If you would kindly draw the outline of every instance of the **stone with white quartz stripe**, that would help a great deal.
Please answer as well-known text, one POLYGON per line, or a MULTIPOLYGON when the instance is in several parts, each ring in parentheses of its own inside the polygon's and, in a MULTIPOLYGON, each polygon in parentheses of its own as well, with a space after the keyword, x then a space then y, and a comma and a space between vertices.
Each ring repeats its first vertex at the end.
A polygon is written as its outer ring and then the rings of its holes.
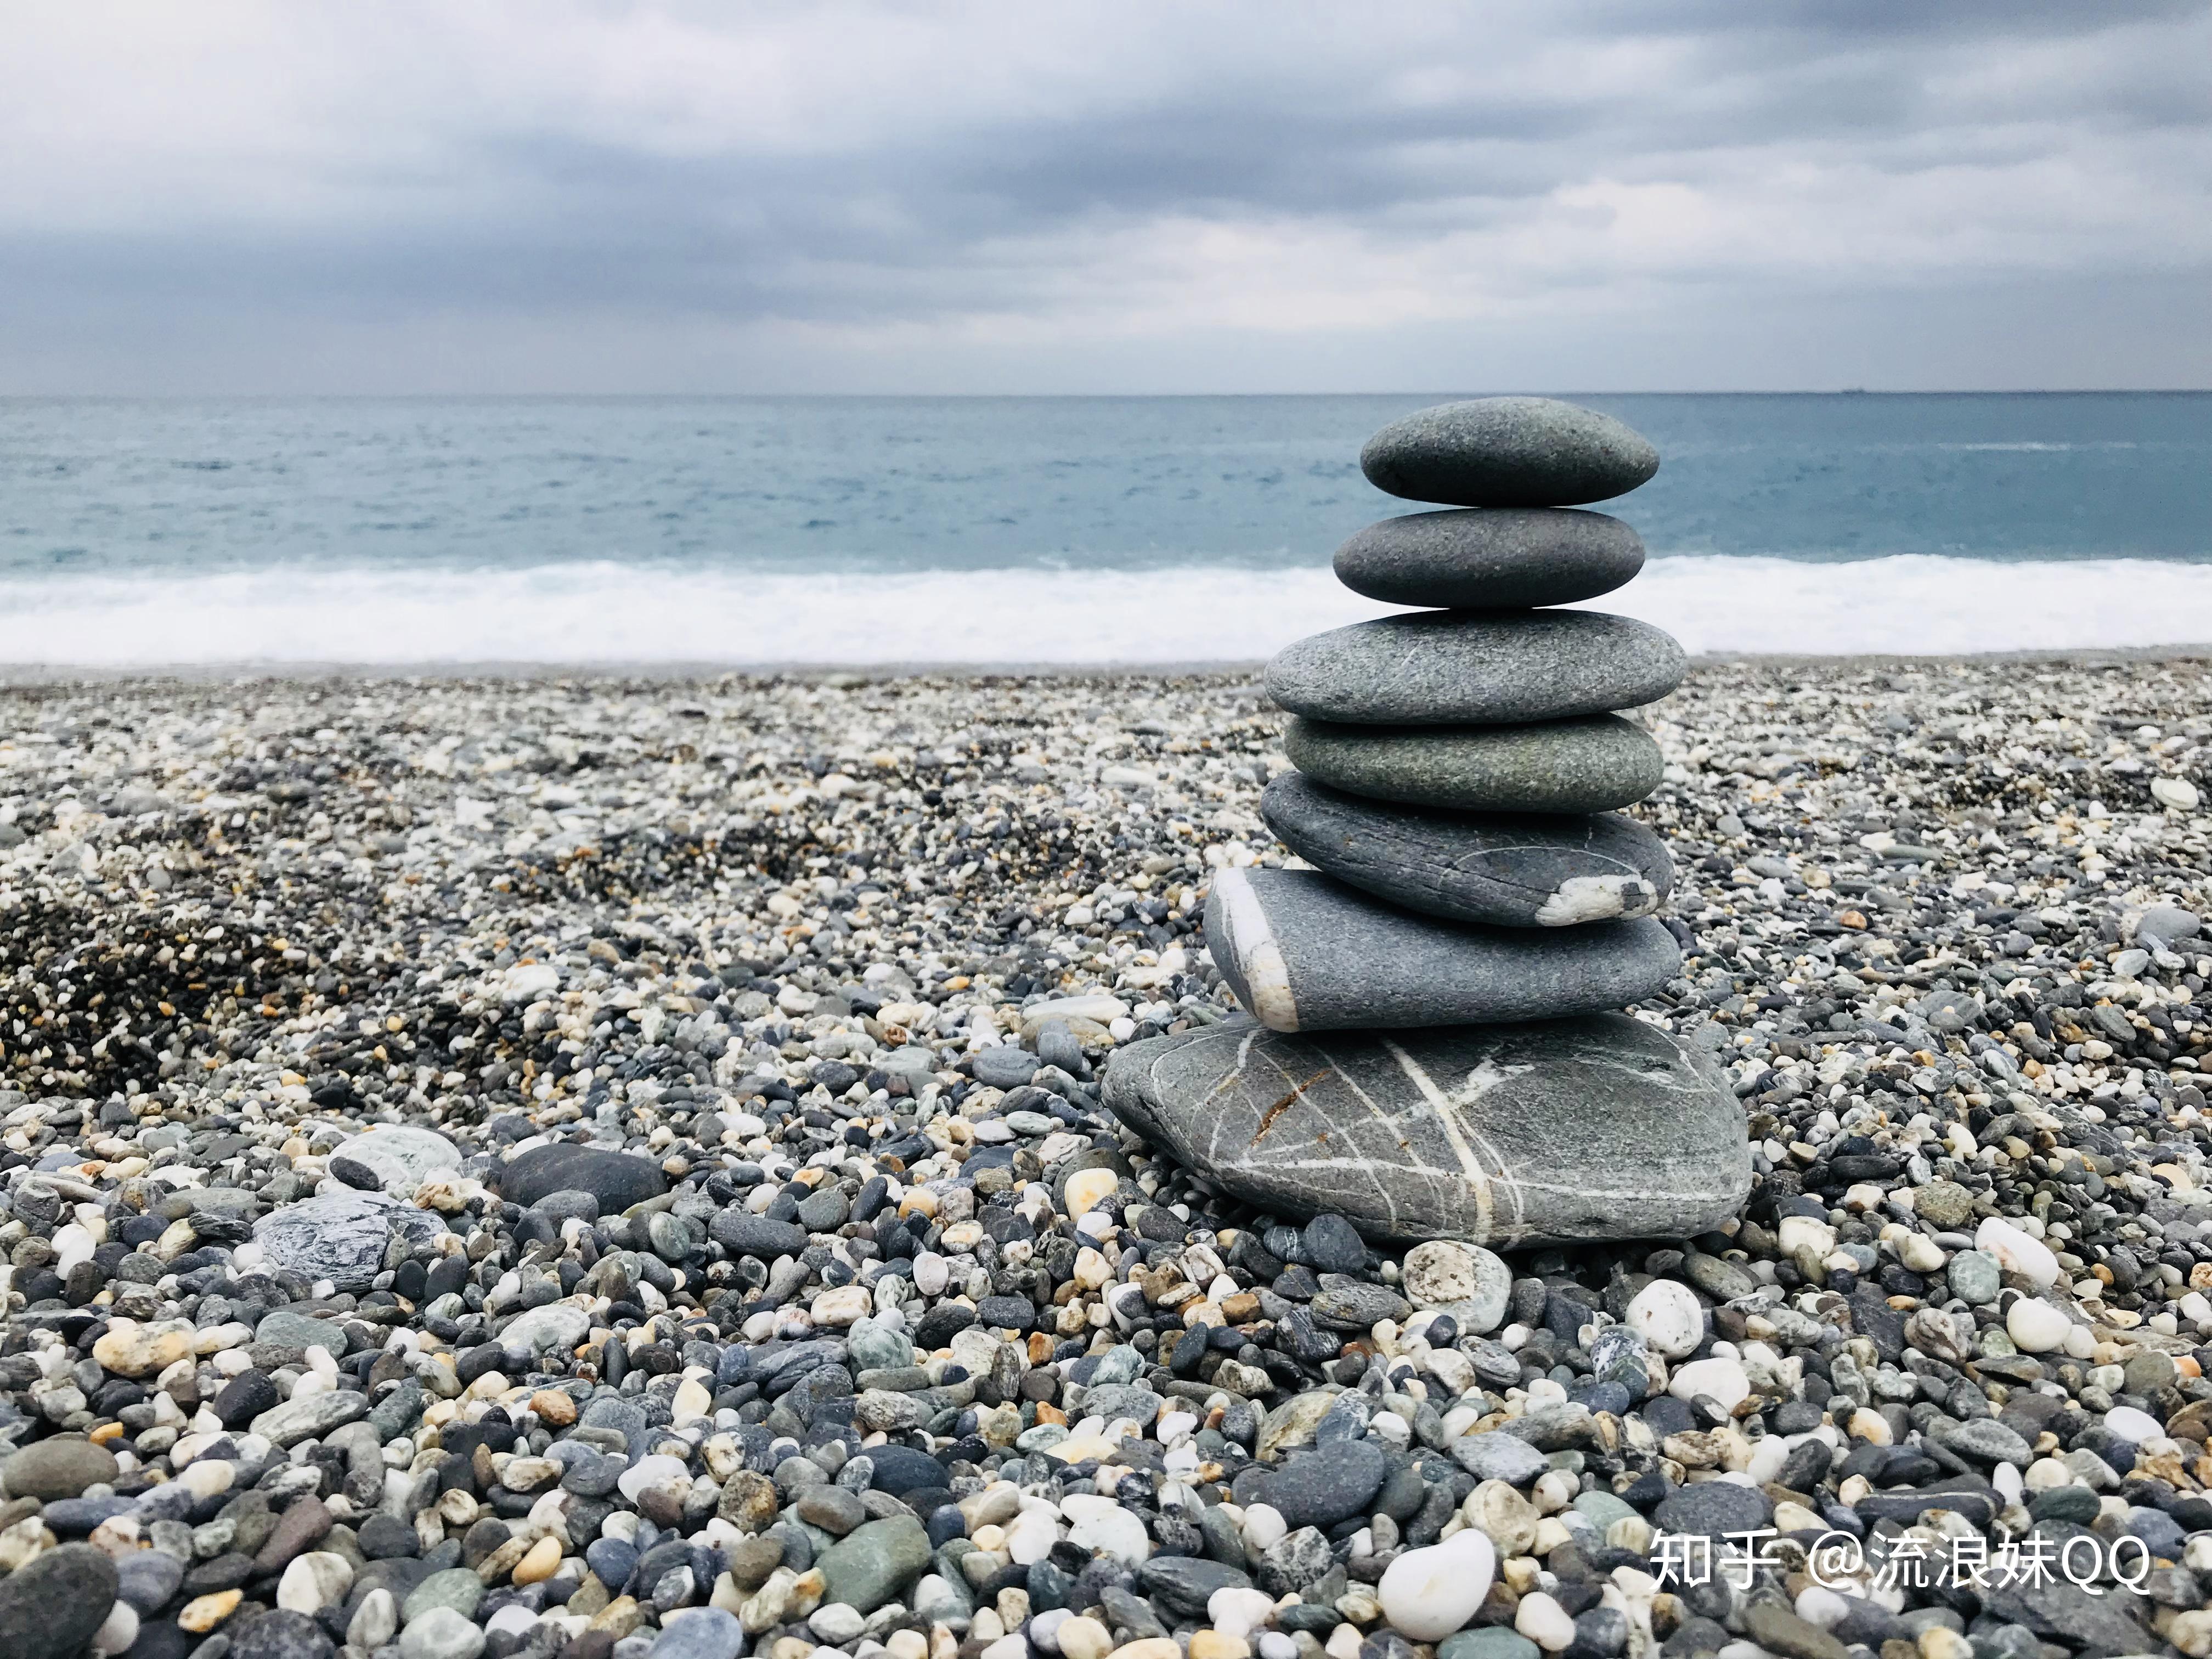
POLYGON ((1206 910, 1206 931, 1214 961, 1245 1009, 1273 1030, 1397 1029, 1542 1018, 1620 1008, 1658 993, 1680 969, 1680 947, 1664 925, 1649 917, 1550 929, 1491 927, 1413 915, 1314 871, 1227 869, 1216 875, 1206 910))
POLYGON ((1508 927, 1556 927, 1651 915, 1672 885, 1674 869, 1664 842, 1649 829, 1620 815, 1481 814, 1380 802, 1334 789, 1297 771, 1270 781, 1261 799, 1261 817, 1291 849, 1330 875, 1406 908, 1448 919, 1508 927))
POLYGON ((1240 1016, 1217 1025, 1132 1043, 1114 1054, 1103 1085, 1106 1103, 1123 1121, 1231 1194, 1273 1215, 1339 1213, 1375 1240, 1455 1239, 1500 1248, 1698 1235, 1734 1217, 1749 1188, 1751 1171, 1742 1110, 1701 1046, 1626 1015, 1609 1013, 1538 1023, 1398 1032, 1277 1033, 1240 1016))

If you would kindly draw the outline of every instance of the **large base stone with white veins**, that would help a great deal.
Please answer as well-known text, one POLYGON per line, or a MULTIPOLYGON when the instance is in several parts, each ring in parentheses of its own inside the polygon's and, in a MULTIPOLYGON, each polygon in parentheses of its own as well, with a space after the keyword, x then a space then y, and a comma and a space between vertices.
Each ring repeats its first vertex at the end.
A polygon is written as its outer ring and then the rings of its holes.
POLYGON ((1317 872, 1224 869, 1214 877, 1204 920, 1210 952, 1243 1006, 1273 1030, 1288 1032, 1372 1027, 1395 1029, 1527 1020, 1620 1008, 1659 992, 1679 971, 1680 948, 1665 926, 1649 918, 1544 931, 1484 927, 1421 916, 1387 905, 1317 872))
POLYGON ((1340 1213, 1376 1241, 1453 1239, 1502 1249, 1650 1237, 1681 1238, 1713 1230, 1735 1213, 1748 1193, 1752 1172, 1742 1111, 1710 1057, 1660 1027, 1612 1013, 1538 1023, 1405 1032, 1275 1033, 1241 1017, 1201 1030, 1134 1042, 1114 1053, 1104 1079, 1104 1103, 1127 1123, 1231 1194, 1279 1216, 1340 1213))
POLYGON ((1261 815, 1287 847, 1323 872, 1407 908, 1452 920, 1513 927, 1552 927, 1650 915, 1671 887, 1674 869, 1663 841, 1645 827, 1621 817, 1470 813, 1378 802, 1333 789, 1299 773, 1287 773, 1269 782, 1261 799, 1261 815))

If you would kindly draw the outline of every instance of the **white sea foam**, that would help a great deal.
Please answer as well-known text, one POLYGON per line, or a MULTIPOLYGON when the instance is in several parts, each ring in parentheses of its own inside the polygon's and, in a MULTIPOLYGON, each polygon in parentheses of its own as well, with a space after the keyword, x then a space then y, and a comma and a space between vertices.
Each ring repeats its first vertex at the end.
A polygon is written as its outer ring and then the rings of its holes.
MULTIPOLYGON (((1321 568, 1270 572, 1209 565, 1167 571, 1088 570, 768 574, 588 563, 502 570, 428 572, 295 568, 197 576, 52 578, 0 586, 0 664, 98 668, 270 664, 428 665, 459 663, 787 665, 1148 664, 1256 661, 1303 635, 1387 611, 1346 592, 1321 568)), ((1594 603, 1668 628, 1693 653, 1923 653, 2154 646, 2212 641, 2212 565, 2130 560, 2004 563, 1923 555, 1832 563, 1719 556, 1654 559, 1632 586, 1594 603)))

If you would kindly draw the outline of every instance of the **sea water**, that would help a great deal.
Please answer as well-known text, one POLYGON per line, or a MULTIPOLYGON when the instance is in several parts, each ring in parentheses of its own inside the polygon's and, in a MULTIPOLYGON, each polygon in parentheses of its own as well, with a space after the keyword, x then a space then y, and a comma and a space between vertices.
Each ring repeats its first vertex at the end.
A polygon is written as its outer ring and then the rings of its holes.
MULTIPOLYGON (((1332 549, 1364 523, 1416 507, 1374 491, 1356 467, 1360 442, 1390 419, 1453 394, 1139 398, 599 398, 226 400, 0 399, 0 663, 117 667, 198 664, 1163 664, 1258 660, 1300 634, 1382 611, 1334 583, 1332 549)), ((1665 459, 1654 482, 1607 507, 1637 527, 1652 556, 1638 581, 1595 605, 1658 622, 1697 652, 1954 652, 2212 642, 2212 394, 1580 396, 1649 434, 1665 459)))

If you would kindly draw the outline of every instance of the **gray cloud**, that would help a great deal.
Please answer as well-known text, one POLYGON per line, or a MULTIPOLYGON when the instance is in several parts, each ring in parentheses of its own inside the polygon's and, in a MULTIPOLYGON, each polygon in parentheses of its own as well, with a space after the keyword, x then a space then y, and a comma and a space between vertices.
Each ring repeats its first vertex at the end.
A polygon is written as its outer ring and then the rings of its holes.
POLYGON ((2212 291, 2212 5, 1971 4, 1756 8, 1726 3, 1385 7, 602 6, 575 0, 336 10, 243 4, 189 9, 96 3, 24 14, 0 75, 0 390, 1273 390, 1521 385, 1564 387, 2206 384, 2212 346, 2189 319, 2212 291))

